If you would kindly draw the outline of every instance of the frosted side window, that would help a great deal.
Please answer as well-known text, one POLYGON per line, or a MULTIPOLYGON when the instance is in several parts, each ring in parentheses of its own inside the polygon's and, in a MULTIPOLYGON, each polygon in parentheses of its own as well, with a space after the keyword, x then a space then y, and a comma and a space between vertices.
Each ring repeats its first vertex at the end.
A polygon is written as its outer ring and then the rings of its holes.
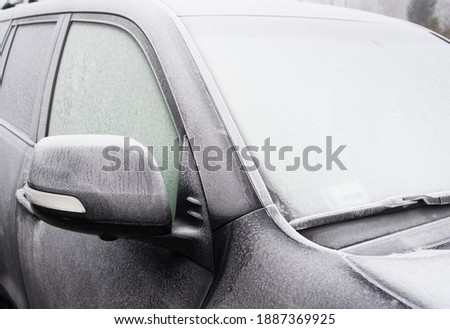
POLYGON ((37 24, 22 25, 18 27, 6 62, 3 61, 6 51, 5 51, 0 59, 0 66, 6 63, 2 80, 0 86, 0 117, 6 120, 24 132, 31 136, 35 136, 36 122, 32 119, 37 118, 37 112, 40 105, 39 101, 41 96, 40 87, 45 80, 52 52, 53 38, 55 23, 35 23, 37 24))

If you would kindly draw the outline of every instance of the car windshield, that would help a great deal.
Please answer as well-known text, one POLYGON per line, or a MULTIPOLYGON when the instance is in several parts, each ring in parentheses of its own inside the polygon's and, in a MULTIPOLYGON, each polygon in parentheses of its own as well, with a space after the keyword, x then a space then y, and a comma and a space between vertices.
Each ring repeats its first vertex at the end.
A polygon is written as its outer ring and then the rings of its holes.
POLYGON ((450 190, 450 44, 426 30, 402 22, 382 23, 286 17, 215 16, 211 17, 184 17, 184 22, 206 63, 247 145, 260 147, 254 154, 260 163, 259 169, 275 203, 289 221, 302 217, 315 215, 376 202, 398 195, 421 194, 450 190), (268 138, 276 150, 270 155, 270 165, 263 159, 266 153, 261 150, 268 138), (281 147, 293 147, 293 152, 280 152, 281 147), (301 165, 296 170, 295 157, 301 157, 301 165))

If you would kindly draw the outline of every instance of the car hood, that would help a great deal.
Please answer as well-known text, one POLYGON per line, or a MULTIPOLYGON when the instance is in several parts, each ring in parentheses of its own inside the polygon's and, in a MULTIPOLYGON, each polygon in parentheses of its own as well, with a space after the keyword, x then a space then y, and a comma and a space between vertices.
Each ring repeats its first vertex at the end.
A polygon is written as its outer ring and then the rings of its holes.
POLYGON ((450 308, 450 251, 446 250, 424 250, 407 254, 399 254, 388 256, 358 256, 345 254, 344 257, 349 264, 360 274, 372 283, 407 305, 416 308, 450 308))

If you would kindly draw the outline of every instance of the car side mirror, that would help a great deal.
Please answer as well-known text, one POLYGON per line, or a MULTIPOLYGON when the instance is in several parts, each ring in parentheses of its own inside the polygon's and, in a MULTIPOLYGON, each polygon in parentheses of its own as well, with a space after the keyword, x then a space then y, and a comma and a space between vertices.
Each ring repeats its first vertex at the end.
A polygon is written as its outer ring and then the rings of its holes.
POLYGON ((124 137, 95 135, 77 135, 75 136, 57 136, 44 138, 36 144, 28 182, 24 194, 36 216, 47 223, 60 228, 78 232, 98 235, 106 240, 118 238, 142 238, 171 234, 172 218, 167 194, 161 173, 147 164, 155 164, 153 157, 144 146, 130 139, 130 145, 140 147, 142 152, 128 151, 124 149, 124 137), (112 168, 110 158, 113 152, 117 159, 124 159, 116 168, 112 168))

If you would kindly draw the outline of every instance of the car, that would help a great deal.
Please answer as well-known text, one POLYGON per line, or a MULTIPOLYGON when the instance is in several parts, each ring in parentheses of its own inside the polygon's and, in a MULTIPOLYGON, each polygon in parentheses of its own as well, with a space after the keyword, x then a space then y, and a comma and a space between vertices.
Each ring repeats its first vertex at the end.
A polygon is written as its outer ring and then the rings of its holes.
POLYGON ((450 44, 444 37, 411 23, 355 10, 289 1, 146 0, 41 1, 14 5, 8 1, 0 12, 0 271, 0 306, 17 308, 450 308, 450 221, 448 130, 450 119, 450 44))

